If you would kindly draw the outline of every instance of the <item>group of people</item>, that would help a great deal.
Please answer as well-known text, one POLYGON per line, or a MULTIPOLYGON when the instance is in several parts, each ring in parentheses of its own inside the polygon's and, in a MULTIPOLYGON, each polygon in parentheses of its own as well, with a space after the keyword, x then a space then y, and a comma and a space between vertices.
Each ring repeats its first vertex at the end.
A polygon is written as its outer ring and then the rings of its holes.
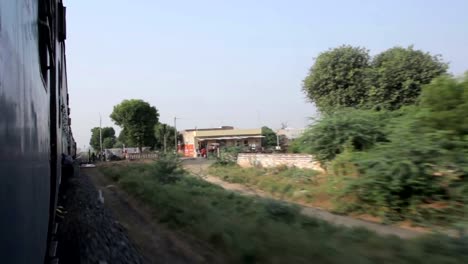
POLYGON ((96 162, 97 161, 105 161, 106 159, 106 153, 104 152, 99 152, 97 155, 93 152, 92 152, 89 158, 89 162, 92 163, 96 162))
POLYGON ((200 147, 197 152, 199 157, 207 158, 209 154, 209 153, 213 153, 214 155, 219 147, 220 146, 212 145, 210 146, 200 146, 200 147))

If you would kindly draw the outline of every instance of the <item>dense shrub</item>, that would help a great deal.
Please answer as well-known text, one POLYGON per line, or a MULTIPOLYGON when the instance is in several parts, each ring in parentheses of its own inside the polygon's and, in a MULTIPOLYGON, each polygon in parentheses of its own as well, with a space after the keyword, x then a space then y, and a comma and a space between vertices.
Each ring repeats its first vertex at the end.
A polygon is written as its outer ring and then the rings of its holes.
POLYGON ((176 155, 172 155, 162 155, 157 162, 152 163, 150 166, 149 173, 155 177, 159 182, 164 183, 172 183, 179 180, 185 172, 181 165, 181 161, 176 155))
POLYGON ((342 153, 347 144, 351 146, 358 151, 369 149, 377 142, 381 142, 386 141, 386 136, 383 129, 386 121, 393 113, 350 109, 343 109, 323 118, 309 128, 299 139, 295 140, 294 146, 299 148, 302 152, 313 154, 322 164, 335 158, 338 154, 342 153))
POLYGON ((420 105, 419 103, 420 112, 418 117, 418 121, 421 126, 431 129, 448 131, 454 135, 463 137, 468 135, 468 72, 461 81, 446 76, 438 78, 424 88, 420 98, 420 105))
POLYGON ((240 152, 242 152, 243 148, 238 146, 234 146, 230 147, 225 147, 220 149, 220 154, 218 158, 216 160, 216 164, 219 165, 231 165, 236 163, 237 161, 237 157, 240 152))
POLYGON ((402 109, 386 122, 385 131, 387 142, 379 142, 373 147, 363 152, 351 150, 344 154, 334 161, 334 172, 339 175, 358 175, 359 177, 352 179, 344 192, 344 196, 355 195, 358 199, 358 207, 372 206, 380 209, 383 214, 393 220, 408 218, 419 221, 434 221, 440 223, 444 223, 461 220, 466 210, 465 205, 468 201, 468 134, 466 128, 468 93, 467 79, 461 82, 447 77, 441 77, 424 88, 418 105, 402 109))
POLYGON ((455 206, 462 203, 464 199, 463 195, 457 194, 454 189, 466 184, 461 177, 466 174, 466 156, 461 160, 454 160, 452 151, 445 148, 439 139, 444 137, 444 134, 433 134, 407 137, 403 140, 396 140, 389 143, 383 143, 366 152, 353 152, 348 161, 356 165, 357 171, 360 176, 351 182, 346 191, 347 194, 352 193, 357 195, 360 202, 383 209, 385 215, 393 218, 416 217, 415 213, 422 213, 423 205, 437 202, 450 201, 455 206))

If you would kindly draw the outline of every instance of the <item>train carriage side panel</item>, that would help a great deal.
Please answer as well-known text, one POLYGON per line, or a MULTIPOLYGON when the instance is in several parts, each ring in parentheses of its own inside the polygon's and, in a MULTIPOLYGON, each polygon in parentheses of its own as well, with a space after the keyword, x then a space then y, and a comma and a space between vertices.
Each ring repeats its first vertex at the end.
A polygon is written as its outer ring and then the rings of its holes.
POLYGON ((0 258, 3 263, 43 263, 46 252, 49 216, 50 190, 50 125, 50 99, 51 83, 47 71, 41 71, 38 41, 38 0, 17 0, 15 1, 0 1, 0 156, 0 207, 3 211, 0 215, 0 258))

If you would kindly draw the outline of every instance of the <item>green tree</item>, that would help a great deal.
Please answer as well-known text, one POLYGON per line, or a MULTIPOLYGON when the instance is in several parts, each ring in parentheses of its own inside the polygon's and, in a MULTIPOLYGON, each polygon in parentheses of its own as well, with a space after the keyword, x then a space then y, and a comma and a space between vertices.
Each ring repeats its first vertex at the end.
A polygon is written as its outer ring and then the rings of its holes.
POLYGON ((174 149, 175 135, 176 132, 174 127, 171 126, 164 123, 159 123, 155 125, 154 130, 155 128, 155 133, 154 133, 156 141, 155 148, 160 149, 165 151, 169 149, 174 149))
POLYGON ((118 140, 114 143, 113 148, 123 148, 124 146, 124 144, 120 141, 118 140))
POLYGON ((157 109, 146 102, 138 99, 132 99, 130 100, 126 100, 115 106, 111 115, 110 116, 113 121, 123 129, 122 131, 125 139, 128 142, 134 143, 141 151, 143 146, 150 146, 154 145, 154 126, 157 124, 159 115, 157 109))
POLYGON ((124 127, 120 132, 118 137, 117 140, 118 142, 123 143, 121 144, 129 147, 137 145, 127 136, 126 130, 124 127))
POLYGON ((271 128, 264 126, 261 129, 263 138, 262 139, 262 146, 265 147, 272 147, 277 145, 277 139, 276 134, 271 128))
MULTIPOLYGON (((100 150, 100 129, 99 127, 95 127, 91 129, 91 133, 90 146, 95 150, 100 150)), ((108 138, 115 140, 115 130, 111 127, 103 127, 102 130, 102 134, 103 148, 110 148, 106 146, 108 145, 104 145, 104 141, 108 138)))
POLYGON ((441 61, 440 56, 434 56, 423 51, 414 49, 411 45, 409 48, 395 47, 385 51, 375 56, 372 62, 372 70, 369 76, 371 83, 368 95, 369 95, 368 106, 388 109, 393 110, 400 108, 401 106, 414 104, 420 93, 422 86, 429 83, 436 77, 446 73, 447 69, 447 64, 441 61))
POLYGON ((314 102, 319 111, 325 113, 330 112, 339 107, 356 107, 361 105, 365 102, 367 94, 367 86, 366 82, 370 64, 370 57, 367 49, 360 47, 355 47, 344 45, 337 48, 329 50, 320 54, 316 59, 314 64, 311 68, 308 75, 303 82, 303 90, 309 99, 314 102))
POLYGON ((104 139, 103 140, 103 148, 108 149, 113 148, 114 145, 116 141, 115 138, 108 137, 104 139))

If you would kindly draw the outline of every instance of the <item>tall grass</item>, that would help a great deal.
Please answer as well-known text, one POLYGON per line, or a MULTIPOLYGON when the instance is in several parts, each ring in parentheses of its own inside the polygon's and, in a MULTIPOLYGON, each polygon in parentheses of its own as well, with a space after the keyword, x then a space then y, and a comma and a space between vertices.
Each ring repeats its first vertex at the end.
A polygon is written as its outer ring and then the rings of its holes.
POLYGON ((209 173, 231 183, 238 183, 256 187, 275 196, 291 200, 313 201, 314 195, 323 187, 319 186, 317 176, 319 173, 315 170, 295 168, 296 167, 289 168, 286 166, 281 166, 274 168, 243 168, 235 164, 229 165, 217 165, 215 164, 209 168, 209 173))

